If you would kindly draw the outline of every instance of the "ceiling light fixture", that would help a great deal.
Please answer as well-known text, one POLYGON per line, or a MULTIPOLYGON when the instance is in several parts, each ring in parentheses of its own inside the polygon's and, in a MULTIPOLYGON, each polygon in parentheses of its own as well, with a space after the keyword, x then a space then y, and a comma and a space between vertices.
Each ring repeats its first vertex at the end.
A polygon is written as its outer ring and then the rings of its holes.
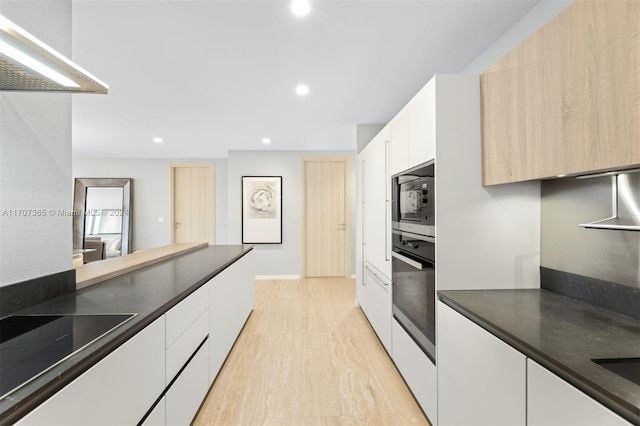
POLYGON ((310 10, 310 5, 308 1, 304 0, 294 0, 291 5, 291 9, 294 14, 298 16, 304 16, 308 14, 310 10))
POLYGON ((263 144, 269 144, 271 143, 271 139, 267 138, 263 138, 262 141, 263 144))
POLYGON ((301 85, 298 85, 295 90, 298 95, 303 96, 308 94, 309 92, 309 88, 305 85, 301 85))
POLYGON ((157 144, 162 143, 162 138, 158 137, 154 137, 153 140, 153 142, 157 144))

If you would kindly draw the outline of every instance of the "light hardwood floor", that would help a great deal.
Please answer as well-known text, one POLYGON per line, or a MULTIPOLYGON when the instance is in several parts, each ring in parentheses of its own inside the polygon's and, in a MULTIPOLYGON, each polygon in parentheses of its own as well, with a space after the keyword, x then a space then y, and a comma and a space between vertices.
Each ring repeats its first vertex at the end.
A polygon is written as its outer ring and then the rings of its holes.
POLYGON ((211 424, 226 425, 424 425, 429 424, 359 308, 354 307, 355 293, 354 279, 323 278, 318 279, 258 281, 256 306, 194 421, 195 425, 211 424))

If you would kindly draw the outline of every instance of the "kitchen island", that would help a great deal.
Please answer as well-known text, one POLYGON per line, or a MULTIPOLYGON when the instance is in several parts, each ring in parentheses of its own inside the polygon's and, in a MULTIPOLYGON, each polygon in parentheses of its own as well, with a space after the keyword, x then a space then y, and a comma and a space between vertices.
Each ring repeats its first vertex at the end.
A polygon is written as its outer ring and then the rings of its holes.
MULTIPOLYGON (((207 355, 211 346, 211 357, 216 353, 215 365, 221 364, 219 347, 223 348, 225 356, 255 304, 255 276, 252 257, 248 255, 253 247, 249 245, 230 245, 226 246, 208 246, 47 301, 15 313, 12 315, 61 315, 136 314, 117 327, 66 358, 51 368, 0 399, 0 423, 10 424, 22 418, 27 421, 57 398, 89 372, 97 368, 150 327, 160 330, 157 334, 162 336, 162 352, 157 358, 162 357, 162 389, 153 399, 153 406, 164 400, 164 395, 176 377, 164 377, 165 321, 167 360, 171 360, 169 334, 175 329, 176 338, 189 335, 191 327, 197 323, 205 340, 199 339, 196 346, 200 349, 206 341, 207 355), (198 320, 189 321, 181 330, 179 321, 197 310, 198 320), (214 336, 213 330, 220 325, 228 328, 233 323, 233 330, 225 330, 222 337, 214 336), (218 317, 226 313, 238 303, 234 318, 218 317)), ((153 407, 140 408, 133 423, 141 421, 153 407)), ((96 409, 105 404, 101 399, 106 397, 97 389, 94 397, 96 409)), ((66 414, 70 423, 83 422, 73 411, 66 414)), ((97 413, 95 421, 109 422, 97 413)), ((212 374, 207 360, 206 376, 212 374)), ((52 418, 48 423, 57 423, 56 419, 52 418)), ((63 425, 66 419, 59 419, 63 425)))
MULTIPOLYGON (((640 424, 640 386, 592 361, 594 359, 640 358, 640 320, 542 289, 439 291, 439 321, 447 322, 449 318, 466 328, 464 320, 471 320, 473 327, 491 335, 482 341, 489 344, 507 344, 486 356, 487 364, 497 362, 494 376, 499 376, 509 362, 506 357, 516 358, 510 377, 522 375, 520 383, 516 384, 509 395, 520 394, 526 413, 517 413, 527 424, 536 424, 536 392, 543 388, 535 388, 537 382, 531 373, 542 369, 569 384, 600 404, 603 410, 611 410, 611 414, 634 424, 640 424), (505 354, 499 362, 496 353, 505 354), (507 353, 509 347, 516 350, 512 354, 507 353), (463 322, 453 316, 464 318, 463 322)), ((439 328, 439 344, 443 344, 442 355, 460 351, 459 343, 453 342, 447 336, 451 323, 439 328)), ((548 412, 568 409, 561 397, 554 397, 552 405, 543 407, 548 412)), ((448 360, 442 356, 439 348, 439 380, 446 380, 448 360)), ((485 348, 477 345, 466 356, 471 358, 485 357, 485 348)), ((579 409, 573 409, 570 420, 578 419, 582 414, 579 409)), ((553 393, 539 396, 543 400, 553 393)), ((593 416, 589 421, 599 423, 593 416)), ((503 407, 504 401, 495 401, 503 407)))

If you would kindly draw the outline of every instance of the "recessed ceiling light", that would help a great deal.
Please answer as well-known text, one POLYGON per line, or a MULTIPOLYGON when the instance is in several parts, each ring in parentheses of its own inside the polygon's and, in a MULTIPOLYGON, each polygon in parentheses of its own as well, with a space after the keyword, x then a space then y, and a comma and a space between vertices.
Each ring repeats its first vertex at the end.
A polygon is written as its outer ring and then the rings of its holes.
POLYGON ((154 137, 153 140, 153 142, 158 144, 161 143, 162 143, 162 139, 159 137, 154 137))
POLYGON ((262 141, 263 144, 269 144, 271 143, 271 139, 267 138, 263 138, 262 141))
POLYGON ((295 90, 297 94, 303 96, 308 94, 309 92, 309 88, 305 85, 298 85, 295 90))
POLYGON ((308 14, 310 10, 310 6, 308 1, 304 0, 294 0, 291 5, 291 9, 294 14, 298 16, 304 16, 308 14))

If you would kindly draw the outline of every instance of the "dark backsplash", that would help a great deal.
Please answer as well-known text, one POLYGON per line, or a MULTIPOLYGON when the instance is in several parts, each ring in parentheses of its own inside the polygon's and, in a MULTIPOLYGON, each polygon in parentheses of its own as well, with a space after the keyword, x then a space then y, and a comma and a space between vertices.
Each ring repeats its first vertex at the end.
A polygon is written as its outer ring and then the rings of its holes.
POLYGON ((547 290, 575 299, 584 301, 640 320, 640 289, 575 274, 565 272, 543 267, 540 267, 541 288, 547 290))
POLYGON ((74 268, 70 270, 17 283, 0 287, 0 318, 10 315, 15 312, 61 295, 75 291, 76 287, 76 272, 74 268))
MULTIPOLYGON (((568 178, 543 181, 541 185, 541 266, 623 285, 640 289, 640 232, 613 230, 586 229, 579 226, 580 223, 587 223, 612 216, 612 177, 598 177, 589 179, 568 178)), ((626 197, 635 203, 639 199, 640 189, 630 188, 630 193, 634 193, 636 197, 626 197)))

